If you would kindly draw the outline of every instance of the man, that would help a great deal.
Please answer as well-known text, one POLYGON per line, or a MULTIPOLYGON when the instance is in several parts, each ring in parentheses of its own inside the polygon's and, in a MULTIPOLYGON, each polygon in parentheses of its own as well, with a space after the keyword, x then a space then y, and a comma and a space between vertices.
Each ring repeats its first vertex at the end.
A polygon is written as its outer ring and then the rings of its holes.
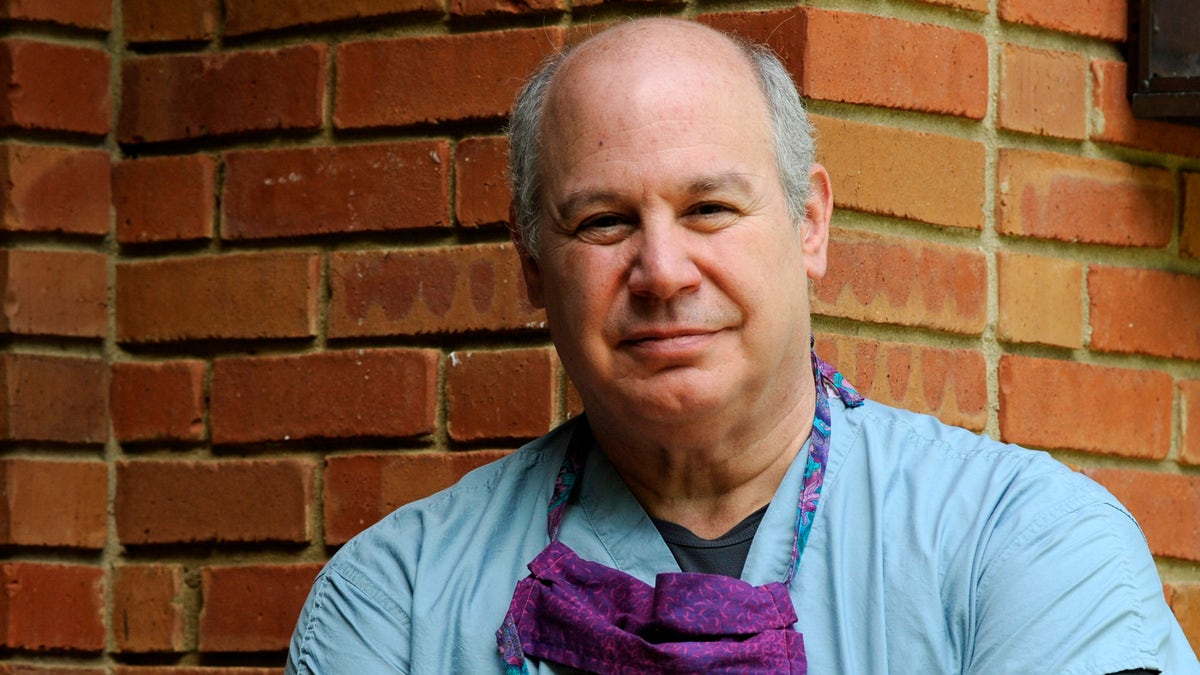
POLYGON ((1106 491, 1043 455, 993 442, 922 416, 863 401, 834 371, 811 355, 807 284, 824 274, 832 198, 829 177, 814 161, 811 131, 794 87, 777 59, 695 23, 647 19, 612 28, 544 66, 523 91, 512 116, 511 145, 515 222, 529 296, 547 312, 551 336, 587 413, 427 500, 400 509, 339 550, 316 583, 292 639, 288 672, 548 673, 552 672, 1033 673, 1200 672, 1200 668, 1162 597, 1160 580, 1136 523, 1106 491))

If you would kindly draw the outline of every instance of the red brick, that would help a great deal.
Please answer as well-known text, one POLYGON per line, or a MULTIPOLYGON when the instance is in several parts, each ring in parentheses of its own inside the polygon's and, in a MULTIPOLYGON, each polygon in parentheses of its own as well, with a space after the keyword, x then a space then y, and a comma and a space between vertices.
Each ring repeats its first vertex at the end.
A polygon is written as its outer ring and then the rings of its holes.
POLYGON ((351 42, 340 45, 337 52, 337 87, 334 120, 338 128, 386 127, 457 120, 499 118, 507 113, 520 84, 542 59, 562 46, 565 34, 561 28, 551 28, 351 42))
POLYGON ((14 38, 0 40, 0 72, 5 74, 5 95, 0 101, 0 127, 30 130, 49 130, 101 135, 108 133, 112 124, 109 85, 110 56, 102 50, 14 38))
POLYGON ((1126 506, 1141 526, 1151 550, 1155 555, 1195 561, 1200 561, 1200 476, 1190 476, 1124 469, 1097 468, 1085 469, 1084 473, 1103 485, 1126 506))
POLYGON ((116 328, 118 341, 127 342, 157 342, 200 339, 302 338, 315 335, 316 327, 319 256, 302 252, 259 252, 118 263, 116 277, 116 328))
POLYGON ((226 34, 237 35, 270 30, 338 21, 347 21, 411 13, 443 13, 445 0, 356 0, 350 3, 343 0, 307 0, 303 2, 292 0, 224 0, 226 34))
POLYGON ((486 244, 477 246, 376 251, 337 252, 331 255, 329 272, 331 291, 328 325, 329 337, 404 335, 489 330, 496 331, 545 327, 544 313, 529 304, 516 252, 509 244, 486 244))
POLYGON ((13 353, 0 354, 0 410, 4 410, 4 417, 0 418, 0 439, 13 440, 95 444, 105 443, 108 438, 107 400, 108 385, 106 364, 99 359, 13 353))
POLYGON ((186 155, 122 161, 115 166, 113 173, 113 203, 116 213, 116 238, 122 244, 185 240, 199 240, 211 238, 213 234, 216 170, 216 161, 208 155, 186 155))
POLYGON ((153 142, 228 135, 252 132, 315 131, 324 124, 323 105, 327 51, 326 45, 306 45, 272 50, 193 54, 172 54, 124 59, 122 63, 122 101, 117 138, 123 143, 153 142))
POLYGON ((447 207, 449 188, 449 144, 445 141, 420 141, 416 142, 266 151, 244 151, 227 153, 222 205, 224 239, 241 239, 450 226, 447 207))
POLYGON ((107 671, 97 668, 79 668, 60 666, 44 666, 27 664, 5 663, 0 663, 0 675, 107 675, 107 671))
POLYGON ((312 499, 313 464, 305 460, 226 460, 204 461, 167 460, 120 461, 117 465, 117 489, 114 508, 119 541, 125 545, 180 543, 277 542, 306 542, 309 536, 308 509, 312 499))
POLYGON ((997 337, 1003 341, 1025 343, 1037 343, 1075 349, 1083 346, 1083 264, 1064 259, 1002 251, 997 253, 999 312, 997 337))
POLYGON ((451 439, 458 441, 536 438, 551 429, 557 404, 555 395, 557 388, 556 370, 557 359, 553 350, 544 348, 495 351, 451 351, 446 368, 447 427, 451 439))
POLYGON ((245 443, 322 438, 406 438, 432 433, 436 427, 437 352, 429 350, 394 349, 360 349, 281 357, 219 358, 213 365, 210 415, 213 443, 245 443))
POLYGON ((638 4, 660 4, 665 5, 682 4, 687 0, 572 0, 572 7, 576 8, 589 7, 595 7, 603 5, 638 4))
POLYGON ((1126 66, 1125 62, 1094 59, 1091 64, 1093 83, 1093 106, 1097 112, 1091 135, 1093 140, 1169 154, 1200 157, 1200 128, 1153 120, 1134 118, 1127 94, 1126 66))
POLYGON ((205 409, 204 362, 195 360, 178 360, 158 363, 130 362, 113 364, 110 397, 110 406, 113 430, 117 439, 124 442, 165 441, 200 441, 205 438, 204 415, 205 409))
MULTIPOLYGON (((791 8, 781 10, 753 12, 723 12, 699 15, 696 20, 723 32, 738 35, 753 43, 767 45, 773 50, 792 75, 794 82, 803 83, 808 25, 808 12, 802 8, 791 8)), ((572 4, 579 6, 577 0, 572 4)))
POLYGON ((989 13, 988 0, 918 0, 925 3, 945 6, 957 9, 962 9, 976 12, 985 13, 989 13))
POLYGON ((450 0, 450 14, 457 16, 510 15, 532 13, 561 12, 566 10, 565 0, 450 0))
POLYGON ((265 565, 208 567, 202 570, 202 589, 204 605, 199 622, 199 648, 201 652, 243 652, 281 650, 287 648, 295 624, 311 586, 322 565, 318 564, 297 564, 293 565, 265 565))
POLYGON ((977 33, 850 12, 809 9, 801 89, 806 96, 823 100, 879 106, 981 119, 986 115, 988 104, 988 49, 986 39, 977 33))
POLYGON ((105 647, 104 608, 104 570, 89 566, 24 562, 0 563, 0 583, 6 591, 0 595, 0 644, 9 648, 29 650, 65 650, 95 652, 105 647))
POLYGON ((881 236, 862 232, 838 231, 830 239, 828 273, 814 287, 812 308, 815 313, 864 321, 923 327, 960 333, 977 334, 982 332, 986 324, 987 267, 982 253, 941 244, 881 236))
POLYGON ((1175 185, 1169 172, 1163 169, 1137 166, 1122 162, 1004 148, 1000 153, 998 170, 997 229, 1004 234, 1070 241, 1126 246, 1164 247, 1170 242, 1174 226, 1175 185))
POLYGON ((998 0, 998 14, 1002 20, 1063 32, 1074 33, 1116 42, 1124 42, 1127 32, 1127 0, 1090 0, 1084 7, 1076 0, 998 0))
POLYGON ((949 226, 981 229, 984 221, 986 151, 982 144, 958 138, 816 116, 812 116, 820 139, 818 159, 828 170, 832 179, 835 202, 838 207, 949 226))
POLYGON ((7 249, 0 252, 0 278, 4 299, 4 311, 0 321, 0 332, 23 335, 41 335, 92 338, 104 337, 107 333, 107 306, 108 284, 107 255, 100 253, 58 250, 7 249))
POLYGON ((1089 269, 1088 284, 1090 298, 1091 346, 1093 350, 1127 353, 1135 353, 1200 360, 1200 276, 1152 270, 1110 267, 1093 265, 1089 269))
POLYGON ((55 546, 90 549, 103 548, 107 535, 108 470, 105 464, 98 462, 70 461, 49 461, 15 458, 0 459, 0 544, 22 546, 55 546))
POLYGON ((1182 405, 1182 440, 1179 460, 1184 464, 1200 465, 1200 380, 1188 380, 1179 383, 1182 405))
POLYGON ((178 565, 154 564, 127 564, 115 567, 113 580, 111 620, 117 651, 124 653, 175 652, 184 651, 185 612, 183 602, 184 580, 182 567, 178 565))
POLYGON ((1184 173, 1183 178, 1184 202, 1182 231, 1180 237, 1180 252, 1184 257, 1195 258, 1200 258, 1200 173, 1184 173))
POLYGON ((0 149, 0 190, 3 196, 3 230, 23 232, 58 232, 89 235, 105 235, 110 231, 109 206, 111 202, 109 153, 101 150, 86 150, 24 145, 2 145, 0 149))
POLYGON ((175 41, 209 41, 214 37, 219 16, 217 0, 174 0, 167 4, 159 0, 122 0, 123 33, 126 40, 132 43, 175 41))
POLYGON ((1166 586, 1165 591, 1170 607, 1178 620, 1194 652, 1200 655, 1200 584, 1170 584, 1166 586))
POLYGON ((50 22, 87 29, 94 29, 107 31, 112 29, 112 0, 5 0, 0 6, 0 17, 6 19, 50 22))
POLYGON ((505 224, 508 219, 511 194, 507 180, 507 143, 504 137, 480 137, 465 139, 459 142, 454 153, 455 165, 455 204, 458 223, 464 227, 479 227, 505 224))
POLYGON ((817 336, 816 348, 821 357, 837 367, 860 392, 878 402, 936 416, 945 423, 981 431, 987 423, 987 365, 981 353, 973 350, 950 349, 898 343, 891 343, 839 335, 826 334, 817 336))
POLYGON ((1002 128, 1034 134, 1081 140, 1087 137, 1087 116, 1088 108, 1086 92, 1088 74, 1087 59, 1083 54, 1035 49, 1009 44, 1004 47, 998 113, 998 123, 1002 128))
POLYGON ((452 485, 471 470, 505 456, 509 451, 495 450, 370 454, 328 457, 324 478, 324 511, 325 544, 330 545, 342 544, 364 529, 402 505, 424 498, 452 485))
POLYGON ((1164 459, 1170 450, 1173 398, 1172 376, 1162 372, 1097 366, 1063 361, 1007 355, 1001 358, 999 375, 1000 395, 999 421, 1002 439, 1007 442, 1052 449, 1069 449, 1143 459, 1164 459))

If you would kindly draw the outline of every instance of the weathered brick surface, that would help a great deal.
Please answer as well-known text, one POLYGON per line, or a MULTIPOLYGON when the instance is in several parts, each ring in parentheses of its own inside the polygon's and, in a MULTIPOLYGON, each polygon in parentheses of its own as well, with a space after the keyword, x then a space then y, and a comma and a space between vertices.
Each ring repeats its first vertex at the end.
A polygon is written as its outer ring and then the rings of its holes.
POLYGON ((330 284, 331 292, 328 329, 330 337, 401 335, 491 330, 544 328, 544 313, 531 305, 526 293, 517 256, 512 245, 486 244, 474 246, 334 253, 330 258, 330 284))
POLYGON ((225 155, 226 170, 222 202, 224 239, 241 239, 450 226, 447 206, 449 187, 449 144, 445 141, 411 142, 290 150, 232 152, 225 155))
POLYGON ((110 57, 105 51, 93 48, 63 45, 18 38, 0 39, 0 72, 4 76, 5 91, 0 100, 0 127, 30 130, 50 130, 102 135, 109 131, 112 123, 109 85, 110 57))
POLYGON ((0 354, 0 408, 5 413, 0 420, 0 439, 91 444, 104 443, 108 438, 108 370, 104 362, 99 359, 17 353, 0 354))
POLYGON ((107 675, 107 670, 96 668, 79 668, 63 666, 44 666, 16 663, 0 663, 0 675, 107 675))
POLYGON ((1074 349, 1082 347, 1083 331, 1083 266, 1080 262, 1044 256, 1002 251, 997 254, 999 309, 997 337, 1008 342, 1037 343, 1074 349))
POLYGON ((1179 383, 1182 406, 1182 431, 1183 435, 1180 456, 1180 461, 1189 464, 1200 465, 1200 380, 1187 380, 1179 383))
POLYGON ((182 566, 173 564, 133 564, 116 566, 113 571, 112 614, 110 622, 118 651, 124 653, 178 652, 185 649, 185 611, 183 603, 184 578, 182 566))
POLYGON ((302 338, 315 335, 319 268, 319 256, 302 252, 257 252, 118 263, 116 277, 116 331, 118 341, 133 343, 209 339, 302 338))
POLYGON ((735 34, 755 43, 768 45, 779 57, 797 83, 803 83, 808 26, 808 11, 803 8, 790 8, 781 10, 746 12, 722 12, 698 15, 697 20, 718 30, 735 34))
POLYGON ((1180 237, 1180 250, 1183 256, 1193 258, 1200 258, 1200 173, 1184 173, 1183 178, 1184 202, 1182 231, 1180 237))
POLYGON ((199 648, 201 652, 244 652, 282 650, 286 649, 304 601, 322 564, 296 564, 292 565, 256 565, 207 567, 202 570, 202 590, 204 604, 199 623, 199 648))
POLYGON ((208 155, 199 154, 127 160, 115 165, 113 172, 113 205, 116 215, 116 238, 122 244, 184 240, 196 240, 212 238, 214 225, 216 161, 208 155))
POLYGON ((1190 476, 1124 469, 1094 468, 1083 472, 1103 485, 1126 506, 1137 520, 1147 538, 1151 551, 1156 555, 1200 562, 1200 476, 1190 476))
POLYGON ((532 13, 561 12, 567 8, 564 0, 449 0, 451 15, 469 17, 474 16, 505 15, 532 13))
POLYGON ((445 0, 356 0, 350 3, 343 0, 307 0, 301 3, 290 0, 225 0, 225 26, 227 34, 238 35, 276 29, 317 24, 335 21, 345 21, 409 13, 420 13, 443 12, 445 0))
POLYGON ((104 570, 89 566, 28 562, 0 563, 0 583, 6 591, 0 595, 0 645, 7 648, 29 650, 66 650, 92 652, 99 651, 105 646, 104 607, 104 570))
POLYGON ((1185 635, 1188 639, 1193 651, 1200 655, 1200 584, 1167 584, 1164 590, 1170 606, 1173 612, 1179 621, 1185 635))
POLYGON ((231 460, 208 461, 176 460, 139 460, 118 462, 116 496, 114 508, 119 541, 125 545, 183 543, 273 542, 305 542, 308 538, 307 512, 312 496, 313 464, 306 460, 231 460))
POLYGON ((550 430, 557 405, 555 393, 557 389, 556 371, 557 357, 552 349, 519 349, 498 351, 456 351, 450 353, 446 366, 446 390, 448 429, 451 438, 460 441, 475 441, 489 439, 525 439, 537 437, 550 430))
POLYGON ((0 18, 23 21, 39 21, 50 22, 87 29, 109 31, 112 26, 112 0, 6 0, 0 7, 0 18))
POLYGON ((107 332, 108 280, 107 257, 101 253, 53 250, 7 249, 0 251, 0 286, 4 299, 4 311, 0 319, 0 332, 23 335, 41 335, 92 338, 103 338, 107 332))
POLYGON ((332 456, 327 459, 324 475, 324 520, 325 544, 332 545, 341 544, 400 506, 428 496, 453 484, 469 471, 505 456, 509 451, 481 450, 481 451, 368 454, 332 456))
POLYGON ((983 36, 976 33, 850 12, 810 9, 801 89, 806 96, 824 100, 880 106, 982 119, 987 112, 988 86, 987 43, 983 36))
POLYGON ((936 416, 946 423, 981 431, 987 422, 987 364, 980 352, 887 342, 837 335, 817 335, 816 350, 821 357, 837 367, 861 393, 878 402, 936 416))
POLYGON ((122 99, 117 138, 123 143, 155 142, 254 132, 313 131, 324 123, 323 103, 327 52, 325 45, 304 45, 273 50, 194 54, 175 54, 125 58, 122 63, 122 99))
POLYGON ((205 412, 204 362, 197 360, 176 360, 165 362, 129 362, 112 364, 110 407, 113 431, 117 439, 124 442, 165 441, 199 441, 205 438, 204 416, 205 412))
POLYGON ((338 128, 388 127, 456 120, 497 118, 506 114, 522 80, 543 58, 562 46, 565 35, 561 28, 552 28, 352 42, 338 46, 336 55, 337 81, 334 121, 338 128), (440 93, 436 96, 428 95, 432 89, 440 93))
POLYGON ((91 235, 103 235, 109 233, 110 175, 110 160, 107 152, 99 150, 85 150, 46 146, 6 144, 0 147, 0 193, 3 197, 3 230, 18 232, 56 232, 91 235))
POLYGON ((1088 285, 1090 299, 1091 349, 1113 352, 1136 353, 1200 360, 1200 276, 1177 274, 1162 271, 1092 265, 1089 270, 1088 285))
POLYGON ((818 159, 831 174, 835 202, 838 207, 950 226, 980 229, 983 225, 983 207, 985 195, 985 149, 982 144, 958 138, 817 116, 813 116, 819 139, 818 159))
POLYGON ((1127 95, 1127 77, 1125 62, 1096 59, 1091 62, 1091 71, 1093 79, 1093 107, 1097 112, 1090 136, 1094 140, 1169 154, 1200 157, 1200 128, 1148 119, 1135 119, 1127 95))
POLYGON ((1036 49, 1011 44, 1004 47, 1001 74, 1001 85, 998 108, 998 121, 1001 127, 1016 131, 1072 139, 1083 139, 1087 137, 1087 100, 1086 93, 1088 77, 1087 59, 1084 54, 1036 49))
POLYGON ((321 438, 349 438, 362 437, 397 438, 422 436, 436 430, 437 353, 431 350, 393 349, 357 349, 296 356, 217 359, 213 368, 210 415, 213 443, 243 443, 321 438))
POLYGON ((466 139, 458 143, 454 154, 455 178, 455 206, 458 223, 465 227, 481 227, 507 223, 511 194, 506 177, 507 143, 504 137, 478 137, 466 139))
POLYGON ((986 323, 986 263, 981 253, 956 247, 852 231, 838 231, 830 239, 828 272, 814 287, 812 306, 815 313, 873 322, 925 327, 967 334, 980 334, 986 323))
POLYGON ((1082 6, 1075 0, 998 0, 998 14, 1002 20, 1024 24, 1056 31, 1074 33, 1116 42, 1124 41, 1127 33, 1126 0, 1095 0, 1082 6))
POLYGON ((1136 166, 1122 162, 1078 157, 1061 154, 1005 149, 999 153, 996 226, 1000 232, 1011 235, 1124 246, 1163 247, 1170 242, 1174 226, 1175 185, 1170 173, 1164 169, 1136 166))
POLYGON ((208 41, 214 37, 219 18, 218 0, 176 0, 166 3, 159 0, 122 0, 121 8, 123 21, 123 32, 126 40, 133 43, 176 41, 208 41))
POLYGON ((92 461, 50 461, 16 458, 0 459, 0 544, 22 546, 56 546, 99 550, 104 546, 107 530, 108 471, 104 463, 92 461))
POLYGON ((1142 459, 1164 459, 1170 449, 1174 383, 1170 375, 1162 372, 1098 366, 1064 361, 1006 355, 1001 359, 999 376, 1000 400, 999 418, 1001 438, 1007 442, 1052 449, 1070 449, 1142 459), (1126 401, 1138 401, 1136 406, 1127 405, 1126 401))

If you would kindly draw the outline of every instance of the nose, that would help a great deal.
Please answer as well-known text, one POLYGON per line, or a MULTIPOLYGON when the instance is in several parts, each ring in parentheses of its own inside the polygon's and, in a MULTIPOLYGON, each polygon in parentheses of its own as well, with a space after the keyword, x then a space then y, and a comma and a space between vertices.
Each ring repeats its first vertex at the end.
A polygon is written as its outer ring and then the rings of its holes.
POLYGON ((645 219, 635 238, 636 252, 628 283, 630 291, 635 295, 651 299, 666 300, 680 293, 693 290, 701 284, 702 276, 696 264, 691 248, 695 234, 668 218, 655 219, 645 219))

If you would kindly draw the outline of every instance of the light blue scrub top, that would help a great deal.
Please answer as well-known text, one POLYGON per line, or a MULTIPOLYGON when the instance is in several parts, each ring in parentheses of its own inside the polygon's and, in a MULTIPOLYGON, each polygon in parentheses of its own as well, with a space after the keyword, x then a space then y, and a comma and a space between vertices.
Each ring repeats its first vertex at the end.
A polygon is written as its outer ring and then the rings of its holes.
MULTIPOLYGON (((1140 529, 1124 508, 1103 488, 1041 453, 1001 444, 923 416, 870 402, 851 410, 831 396, 832 442, 822 497, 799 572, 790 588, 812 673, 1043 673, 1095 675, 1145 667, 1176 675, 1200 675, 1200 665, 1165 602, 1160 580, 1140 529)), ((568 423, 503 460, 474 471, 450 489, 401 508, 346 544, 330 561, 312 588, 292 640, 286 673, 503 673, 495 638, 517 581, 527 575, 526 565, 546 544, 546 506, 575 421, 568 423)), ((567 508, 560 539, 583 557, 612 566, 652 584, 657 573, 679 568, 654 526, 601 452, 591 452, 575 502, 567 508)), ((759 527, 741 578, 757 585, 785 578, 807 446, 783 480, 759 527)), ((548 665, 531 663, 531 673, 563 672, 548 665)))

